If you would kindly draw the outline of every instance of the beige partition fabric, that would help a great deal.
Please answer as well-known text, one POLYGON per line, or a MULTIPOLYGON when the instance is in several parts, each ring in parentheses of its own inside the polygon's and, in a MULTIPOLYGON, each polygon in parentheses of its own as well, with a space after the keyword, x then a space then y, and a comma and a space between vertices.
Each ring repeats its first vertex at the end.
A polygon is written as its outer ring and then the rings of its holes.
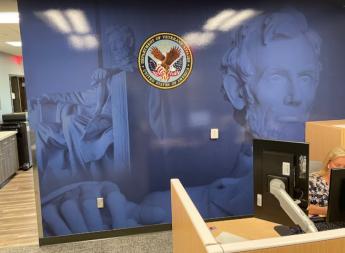
POLYGON ((215 239, 190 198, 178 179, 172 179, 171 184, 172 217, 173 253, 203 253, 210 252, 217 253, 222 251, 215 239))
POLYGON ((234 243, 221 244, 222 247, 225 253, 233 253, 237 252, 248 253, 286 253, 290 252, 313 253, 328 253, 345 252, 345 229, 335 229, 337 230, 332 230, 320 232, 279 237, 263 239, 259 240, 252 240, 244 242, 234 243))
POLYGON ((301 244, 289 245, 289 246, 270 248, 250 251, 241 251, 244 253, 290 253, 294 252, 299 253, 341 253, 345 252, 345 238, 328 240, 323 241, 310 243, 301 244))
POLYGON ((314 160, 323 161, 328 152, 334 147, 339 146, 345 146, 345 120, 331 120, 327 121, 314 121, 306 122, 306 127, 305 136, 306 141, 310 144, 309 146, 310 160, 314 160))

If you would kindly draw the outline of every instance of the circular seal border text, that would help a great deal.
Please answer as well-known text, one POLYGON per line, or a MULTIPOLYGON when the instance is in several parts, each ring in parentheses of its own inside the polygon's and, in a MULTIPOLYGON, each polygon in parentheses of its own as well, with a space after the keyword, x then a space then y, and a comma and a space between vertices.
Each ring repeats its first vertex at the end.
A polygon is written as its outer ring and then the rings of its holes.
POLYGON ((138 61, 138 67, 143 78, 151 85, 156 88, 161 89, 173 89, 178 87, 186 81, 190 75, 192 70, 193 64, 193 58, 191 50, 185 41, 179 36, 172 33, 165 32, 159 33, 153 35, 147 39, 145 41, 142 45, 139 52, 138 61), (176 43, 183 49, 186 56, 186 66, 183 72, 180 77, 176 80, 171 82, 160 82, 154 79, 150 74, 148 70, 145 65, 145 57, 151 45, 156 42, 161 40, 170 40, 176 43))

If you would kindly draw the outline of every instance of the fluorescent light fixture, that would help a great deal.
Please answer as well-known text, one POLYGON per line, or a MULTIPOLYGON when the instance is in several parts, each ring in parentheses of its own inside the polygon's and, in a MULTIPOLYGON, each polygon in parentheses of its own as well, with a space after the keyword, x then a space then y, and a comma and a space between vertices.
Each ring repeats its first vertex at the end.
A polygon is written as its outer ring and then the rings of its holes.
POLYGON ((20 41, 7 41, 9 42, 5 42, 5 43, 15 47, 21 47, 22 46, 22 42, 20 41))
POLYGON ((19 13, 17 12, 0 12, 0 24, 4 24, 19 23, 19 13))

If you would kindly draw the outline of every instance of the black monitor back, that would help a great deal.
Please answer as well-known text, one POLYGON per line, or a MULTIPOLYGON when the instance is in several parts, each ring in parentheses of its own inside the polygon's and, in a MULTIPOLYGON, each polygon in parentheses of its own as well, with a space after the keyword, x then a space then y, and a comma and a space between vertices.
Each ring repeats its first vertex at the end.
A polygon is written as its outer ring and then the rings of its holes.
POLYGON ((304 212, 307 213, 308 199, 309 162, 309 145, 305 143, 268 140, 253 139, 253 155, 254 177, 254 207, 255 217, 277 223, 289 226, 294 225, 292 221, 283 210, 280 206, 279 201, 269 192, 269 181, 275 178, 281 179, 285 184, 286 192, 294 199, 298 199, 302 202, 299 205, 304 212))
POLYGON ((329 195, 328 203, 327 220, 328 222, 332 222, 345 221, 345 169, 341 168, 337 169, 332 169, 331 172, 330 182, 329 195))

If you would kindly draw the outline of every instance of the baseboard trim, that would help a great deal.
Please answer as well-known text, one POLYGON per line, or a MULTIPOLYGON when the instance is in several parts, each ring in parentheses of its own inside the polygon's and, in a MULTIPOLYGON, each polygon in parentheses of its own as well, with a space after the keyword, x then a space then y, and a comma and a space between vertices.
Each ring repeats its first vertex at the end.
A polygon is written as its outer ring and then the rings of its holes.
POLYGON ((61 236, 54 236, 39 238, 39 246, 50 245, 55 244, 75 242, 82 241, 100 239, 115 237, 132 235, 136 235, 146 233, 168 231, 172 229, 172 224, 158 224, 156 225, 152 225, 140 227, 122 229, 103 231, 86 233, 61 236))
MULTIPOLYGON (((80 234, 76 234, 61 236, 54 236, 39 238, 39 244, 40 246, 56 244, 82 241, 91 240, 101 239, 114 237, 134 235, 142 234, 147 233, 159 232, 172 230, 172 224, 157 224, 155 225, 150 225, 139 227, 122 229, 103 231, 86 233, 80 234)), ((248 218, 253 217, 253 215, 245 215, 241 216, 236 216, 226 217, 207 219, 204 221, 210 222, 235 219, 248 218)))

